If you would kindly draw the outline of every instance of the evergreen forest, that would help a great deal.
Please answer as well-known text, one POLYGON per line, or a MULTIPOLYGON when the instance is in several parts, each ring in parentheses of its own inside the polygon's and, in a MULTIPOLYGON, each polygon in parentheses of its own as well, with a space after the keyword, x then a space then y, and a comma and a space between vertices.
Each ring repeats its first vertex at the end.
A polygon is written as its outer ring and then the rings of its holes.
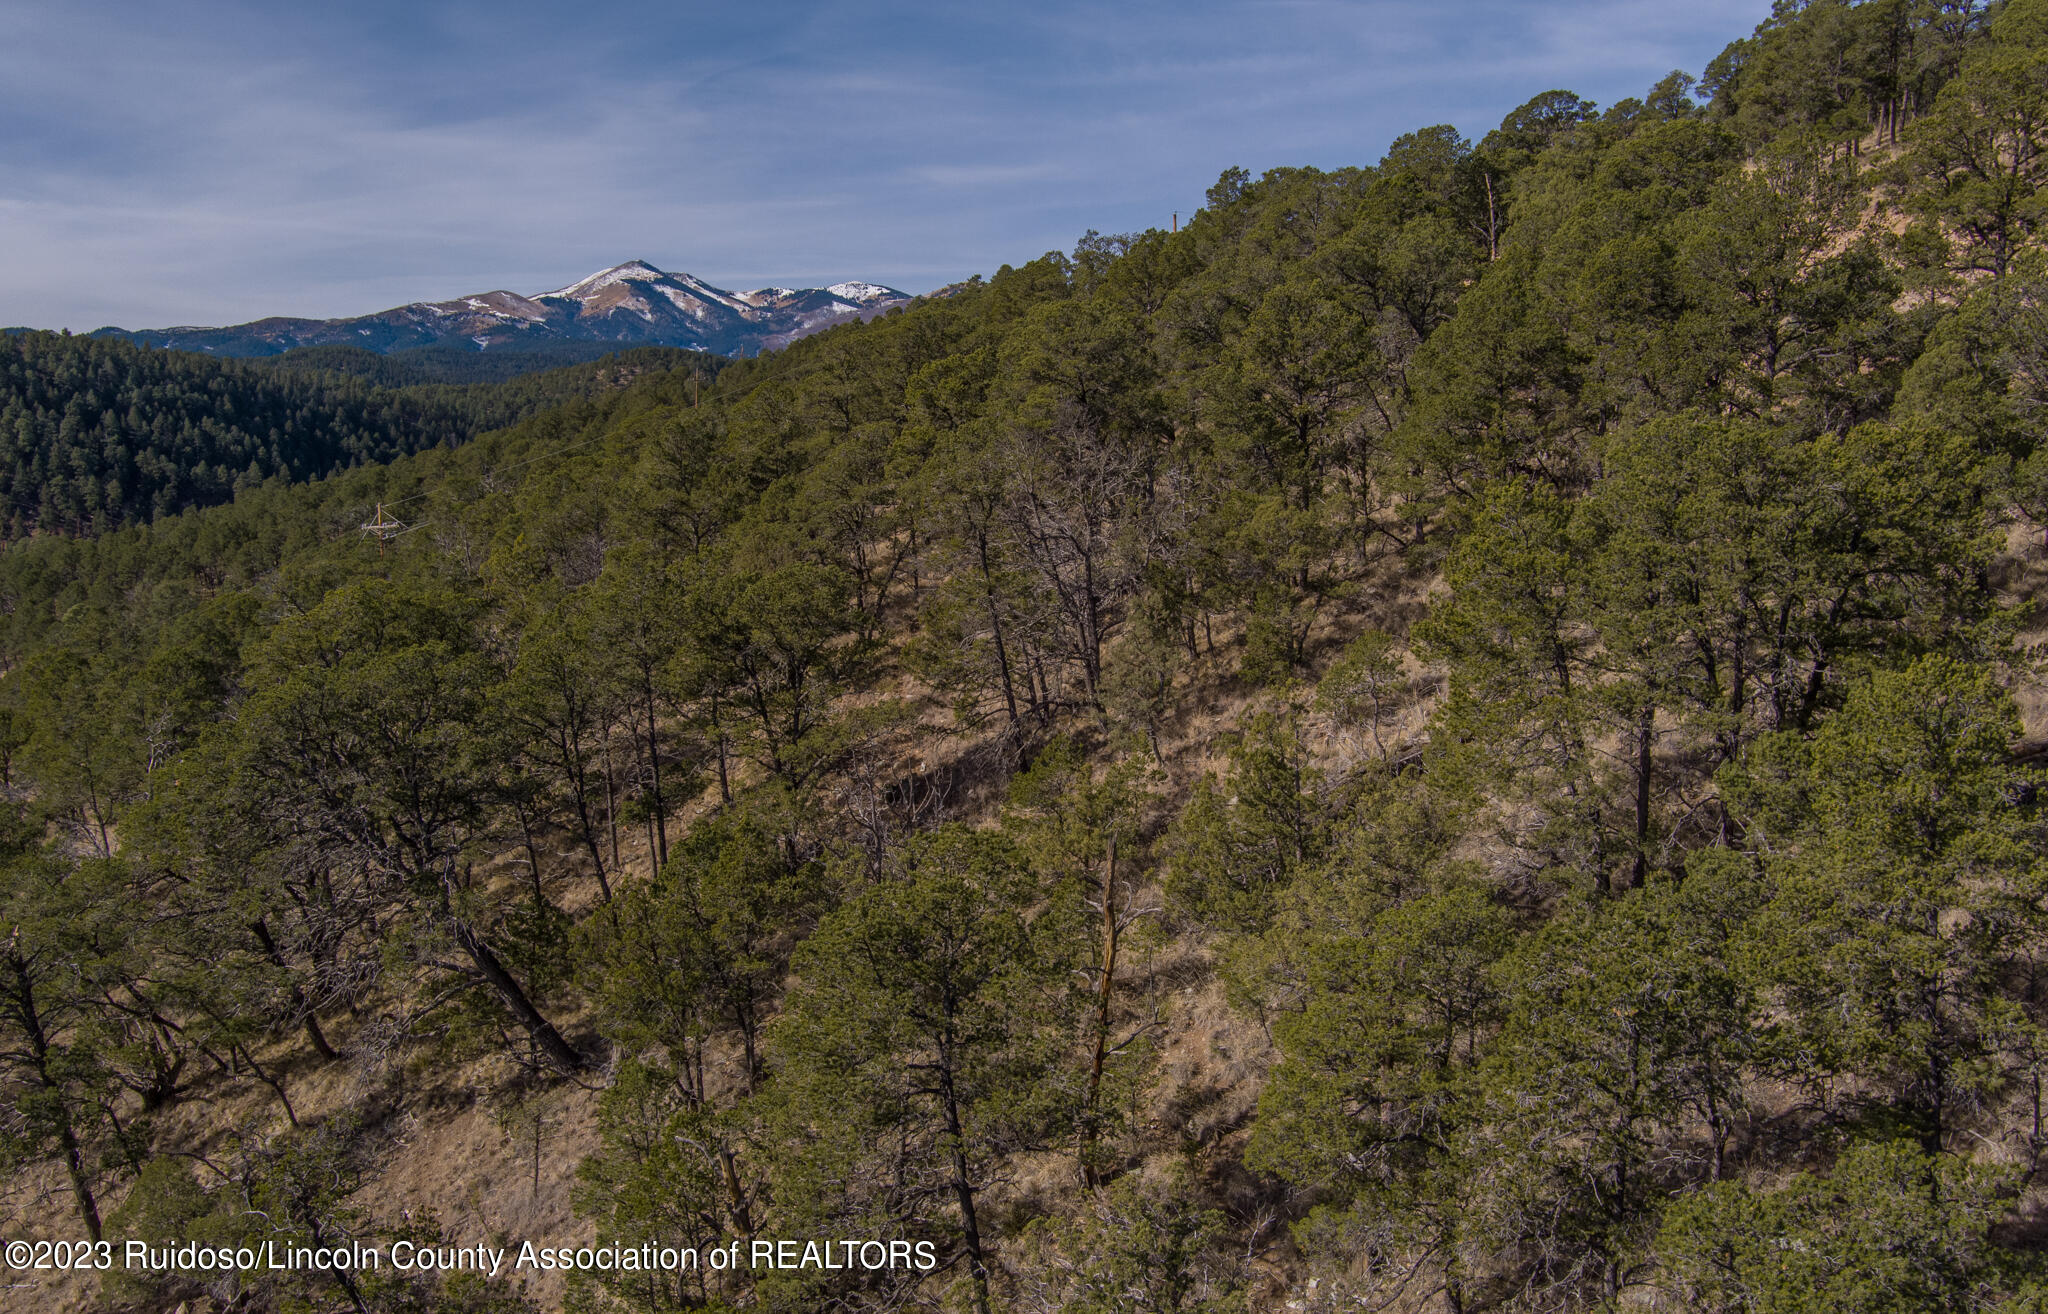
POLYGON ((1096 1314, 2037 1311, 2048 1307, 2048 618, 2048 0, 1787 0, 1704 70, 1607 107, 1546 90, 1478 139, 1422 126, 1359 168, 1226 169, 1178 231, 1101 235, 744 362, 666 354, 458 388, 331 358, 239 365, 41 333, 0 340, 7 544, 0 574, 0 1144, 9 1235, 295 1246, 414 1243, 726 1248, 766 1239, 929 1242, 932 1266, 42 1274, 23 1308, 146 1311, 796 1311, 1096 1314), (379 506, 404 532, 364 537, 379 506))
POLYGON ((85 535, 229 501, 243 490, 271 479, 302 481, 456 442, 627 382, 650 369, 674 369, 692 354, 655 347, 608 353, 599 363, 569 366, 537 353, 480 354, 430 348, 386 357, 357 348, 306 348, 257 362, 140 348, 116 339, 20 330, 0 333, 0 541, 40 534, 85 535))

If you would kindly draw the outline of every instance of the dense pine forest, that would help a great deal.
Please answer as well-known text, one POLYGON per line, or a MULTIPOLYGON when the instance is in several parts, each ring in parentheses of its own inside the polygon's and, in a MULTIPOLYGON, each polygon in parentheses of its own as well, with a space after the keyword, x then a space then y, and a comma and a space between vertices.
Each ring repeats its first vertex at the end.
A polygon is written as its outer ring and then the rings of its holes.
POLYGON ((2048 521, 2048 0, 1784 0, 1707 69, 1606 108, 1549 90, 1477 141, 1424 127, 1367 168, 1226 170, 1180 231, 1103 236, 746 362, 678 361, 464 443, 443 428, 377 429, 382 397, 69 338, 7 342, 9 369, 44 360, 5 459, 17 541, 0 556, 1 1133, 11 1234, 250 1245, 419 1242, 720 1248, 767 1239, 930 1243, 933 1264, 455 1274, 281 1271, 40 1275, 20 1309, 573 1311, 1939 1311, 2043 1309, 2048 983, 2040 596, 2048 521), (358 527, 382 504, 409 532, 367 540, 358 527))
POLYGON ((216 359, 193 353, 153 351, 110 339, 23 331, 0 334, 0 537, 91 533, 220 503, 269 479, 304 480, 453 443, 572 400, 596 394, 649 369, 674 369, 690 354, 651 347, 613 354, 596 365, 567 366, 533 353, 484 354, 429 350, 386 356, 348 348, 304 349, 258 363, 216 359))

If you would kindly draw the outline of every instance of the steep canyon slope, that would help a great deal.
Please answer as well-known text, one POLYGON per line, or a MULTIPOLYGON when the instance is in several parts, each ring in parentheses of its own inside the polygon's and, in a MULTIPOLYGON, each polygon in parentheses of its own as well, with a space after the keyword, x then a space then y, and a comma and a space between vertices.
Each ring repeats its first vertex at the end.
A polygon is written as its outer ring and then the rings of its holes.
POLYGON ((937 1267, 434 1276, 292 1272, 79 1276, 0 1299, 149 1310, 1823 1310, 2032 1309, 2043 1299, 2041 1109, 2048 1017, 2039 598, 2048 453, 2040 167, 2048 141, 2048 4, 1815 3, 1782 7, 1705 71, 1607 108, 1546 91, 1475 143, 1442 126, 1401 137, 1373 167, 1225 172, 1181 231, 1104 236, 718 372, 660 371, 482 437, 89 537, 35 537, 0 552, 0 841, 0 1066, 14 1231, 52 1236, 721 1247, 767 1238, 928 1241, 937 1267), (366 541, 359 526, 380 505, 412 532, 366 541))

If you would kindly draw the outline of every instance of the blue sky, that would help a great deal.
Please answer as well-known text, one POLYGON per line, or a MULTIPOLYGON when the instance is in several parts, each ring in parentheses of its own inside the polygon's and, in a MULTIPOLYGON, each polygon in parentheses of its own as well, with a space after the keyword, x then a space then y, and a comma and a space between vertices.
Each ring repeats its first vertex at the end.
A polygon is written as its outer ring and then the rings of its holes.
POLYGON ((1476 138, 1522 100, 1555 86, 1610 104, 1679 67, 1693 72, 1768 13, 1770 0, 1477 0, 1434 4, 1323 0, 950 4, 841 0, 674 3, 372 0, 336 5, 0 0, 0 323, 76 329, 233 323, 267 314, 335 316, 503 287, 532 294, 632 257, 738 289, 865 278, 917 292, 1071 244, 1084 230, 1138 230, 1192 211, 1222 168, 1373 163, 1399 133, 1447 121, 1476 138))

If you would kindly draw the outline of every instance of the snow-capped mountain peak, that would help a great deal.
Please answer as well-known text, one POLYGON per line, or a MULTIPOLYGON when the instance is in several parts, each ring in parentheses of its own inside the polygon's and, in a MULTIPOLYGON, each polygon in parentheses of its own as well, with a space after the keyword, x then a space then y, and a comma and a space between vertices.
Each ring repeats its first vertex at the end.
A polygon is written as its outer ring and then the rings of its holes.
POLYGON ((666 273, 643 260, 635 259, 597 272, 557 290, 540 294, 535 299, 550 298, 584 299, 610 286, 624 282, 656 282, 669 277, 666 273))
POLYGON ((837 323, 870 318, 910 297, 880 285, 853 280, 822 289, 765 288, 739 295, 685 273, 671 273, 638 259, 606 268, 553 291, 526 296, 500 290, 433 302, 414 302, 374 314, 334 320, 269 319, 235 327, 129 331, 111 328, 100 332, 165 346, 230 355, 269 355, 300 346, 346 343, 382 352, 439 344, 487 349, 540 346, 559 341, 662 345, 742 356, 758 354, 837 323))

